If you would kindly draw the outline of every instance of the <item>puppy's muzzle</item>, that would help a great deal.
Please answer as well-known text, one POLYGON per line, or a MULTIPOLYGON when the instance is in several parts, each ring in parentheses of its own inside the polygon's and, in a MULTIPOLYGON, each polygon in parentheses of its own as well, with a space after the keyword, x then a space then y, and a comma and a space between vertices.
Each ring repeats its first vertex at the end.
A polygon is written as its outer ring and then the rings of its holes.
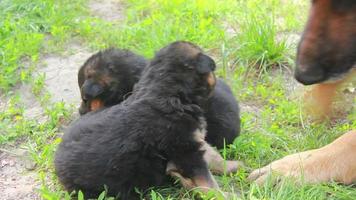
POLYGON ((83 96, 81 97, 85 100, 93 99, 93 98, 97 97, 104 92, 104 87, 98 83, 90 79, 87 80, 86 79, 81 89, 82 94, 83 96))
POLYGON ((218 189, 219 187, 217 183, 211 174, 210 171, 206 171, 202 170, 200 173, 199 169, 193 177, 184 177, 176 165, 171 161, 167 163, 166 174, 179 179, 184 188, 188 189, 199 188, 201 191, 206 192, 211 189, 218 189))

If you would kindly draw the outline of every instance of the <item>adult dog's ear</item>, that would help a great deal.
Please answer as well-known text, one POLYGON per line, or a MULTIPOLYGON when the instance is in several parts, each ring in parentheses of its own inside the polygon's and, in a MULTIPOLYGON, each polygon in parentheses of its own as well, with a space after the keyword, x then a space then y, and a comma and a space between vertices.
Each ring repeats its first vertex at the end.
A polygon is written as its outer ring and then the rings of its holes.
POLYGON ((197 58, 197 71, 202 74, 208 73, 214 71, 216 67, 214 60, 210 57, 200 52, 197 58))

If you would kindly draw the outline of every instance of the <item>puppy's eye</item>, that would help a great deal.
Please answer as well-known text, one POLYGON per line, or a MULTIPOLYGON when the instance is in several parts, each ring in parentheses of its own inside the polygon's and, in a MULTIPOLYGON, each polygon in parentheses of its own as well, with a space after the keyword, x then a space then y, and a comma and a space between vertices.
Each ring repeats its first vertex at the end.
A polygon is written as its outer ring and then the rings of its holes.
POLYGON ((114 64, 109 64, 107 68, 108 69, 110 70, 108 71, 114 71, 116 67, 114 64))

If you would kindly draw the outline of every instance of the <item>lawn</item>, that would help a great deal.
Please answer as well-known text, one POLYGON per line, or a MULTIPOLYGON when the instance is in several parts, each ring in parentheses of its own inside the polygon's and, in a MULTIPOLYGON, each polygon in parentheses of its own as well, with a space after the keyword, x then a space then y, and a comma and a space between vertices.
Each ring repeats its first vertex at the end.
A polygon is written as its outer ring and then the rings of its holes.
MULTIPOLYGON (((223 191, 234 193, 236 199, 276 199, 280 200, 295 199, 356 199, 356 191, 354 186, 347 186, 335 183, 321 184, 297 184, 287 178, 277 185, 270 183, 260 186, 247 181, 249 170, 263 166, 274 160, 289 154, 326 145, 342 134, 356 127, 355 93, 345 91, 348 100, 340 100, 338 107, 346 112, 338 119, 331 122, 316 123, 303 113, 303 91, 308 89, 297 83, 292 76, 296 47, 308 14, 309 0, 286 1, 282 0, 170 0, 107 0, 99 1, 75 0, 1 0, 0 5, 0 158, 6 154, 15 154, 15 149, 22 149, 29 155, 35 174, 32 181, 36 183, 33 196, 43 199, 70 199, 70 195, 83 199, 82 193, 68 194, 63 190, 54 174, 53 155, 64 129, 76 116, 79 99, 71 101, 55 101, 46 76, 44 59, 54 55, 66 58, 79 53, 78 48, 72 48, 74 43, 92 52, 108 47, 128 48, 149 58, 160 48, 171 42, 178 40, 185 40, 193 42, 200 46, 215 59, 218 67, 216 74, 226 80, 232 88, 241 108, 242 127, 241 136, 221 152, 225 158, 242 160, 248 167, 234 174, 216 177, 223 191), (40 113, 34 117, 29 110, 34 102, 28 103, 23 87, 32 95, 40 113)), ((191 199, 194 195, 178 186, 170 188, 153 188, 149 193, 152 199, 191 199)), ((218 194, 212 193, 201 197, 205 199, 223 199, 218 194)), ((0 193, 4 193, 1 176, 4 172, 0 167, 0 193)), ((104 192, 98 199, 106 199, 104 192)), ((5 162, 1 167, 9 167, 5 162)))

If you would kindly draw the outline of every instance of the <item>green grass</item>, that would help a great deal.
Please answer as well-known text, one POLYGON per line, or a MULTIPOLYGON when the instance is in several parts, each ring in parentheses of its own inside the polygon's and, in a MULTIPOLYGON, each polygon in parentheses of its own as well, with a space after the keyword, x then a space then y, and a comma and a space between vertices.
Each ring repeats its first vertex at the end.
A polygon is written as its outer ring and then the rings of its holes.
MULTIPOLYGON (((54 174, 53 156, 62 132, 62 126, 68 124, 76 108, 63 102, 52 103, 44 83, 45 77, 40 75, 33 78, 42 54, 50 52, 64 52, 67 43, 77 41, 96 50, 112 46, 131 49, 148 57, 153 56, 154 52, 168 43, 177 40, 187 40, 198 44, 214 57, 219 67, 216 73, 227 80, 239 101, 253 109, 242 112, 242 134, 234 143, 221 152, 228 159, 238 159, 244 161, 249 168, 257 168, 291 153, 319 147, 329 143, 346 131, 356 128, 356 109, 352 109, 342 123, 330 124, 317 124, 310 121, 301 111, 300 93, 294 90, 292 95, 286 86, 289 82, 285 78, 293 63, 296 41, 291 46, 287 41, 289 34, 301 32, 306 16, 308 1, 295 1, 281 4, 282 0, 244 0, 240 1, 200 0, 189 1, 179 0, 126 0, 121 2, 125 8, 125 18, 118 23, 112 23, 91 15, 86 5, 88 1, 22 0, 2 0, 0 4, 0 83, 1 100, 7 103, 5 108, 0 110, 0 146, 21 144, 27 147, 34 161, 37 165, 38 179, 41 183, 39 194, 43 199, 70 199, 71 195, 82 199, 82 193, 72 194, 65 193, 54 174), (21 84, 28 84, 44 110, 44 121, 39 121, 26 118, 24 105, 17 89, 21 84)), ((235 174, 216 177, 223 190, 236 194, 235 199, 353 199, 356 195, 355 188, 334 183, 309 185, 297 185, 287 179, 275 187, 271 182, 261 187, 247 181, 248 169, 243 169, 235 174)), ((191 199, 195 194, 185 190, 178 185, 171 188, 154 188, 148 192, 152 199, 191 199)), ((210 192, 201 199, 223 199, 219 192, 210 192)), ((105 193, 101 193, 99 199, 105 199, 105 193)))
POLYGON ((233 18, 232 23, 236 23, 237 34, 232 38, 237 42, 233 44, 239 48, 234 56, 238 57, 242 61, 244 61, 249 66, 256 66, 261 70, 265 70, 270 67, 275 66, 283 66, 289 55, 286 55, 288 47, 285 41, 285 38, 281 38, 277 41, 278 27, 276 22, 278 18, 276 10, 278 8, 275 0, 269 0, 267 1, 250 1, 239 3, 238 6, 242 8, 244 12, 238 13, 236 14, 240 17, 233 18))
POLYGON ((20 81, 27 80, 31 75, 31 71, 35 68, 34 64, 38 61, 41 49, 44 45, 46 41, 46 36, 51 36, 50 42, 58 44, 68 38, 76 25, 73 18, 82 12, 82 6, 83 1, 73 1, 65 0, 60 2, 53 0, 3 0, 0 4, 0 80, 0 91, 8 91, 11 87, 15 85, 20 81))

